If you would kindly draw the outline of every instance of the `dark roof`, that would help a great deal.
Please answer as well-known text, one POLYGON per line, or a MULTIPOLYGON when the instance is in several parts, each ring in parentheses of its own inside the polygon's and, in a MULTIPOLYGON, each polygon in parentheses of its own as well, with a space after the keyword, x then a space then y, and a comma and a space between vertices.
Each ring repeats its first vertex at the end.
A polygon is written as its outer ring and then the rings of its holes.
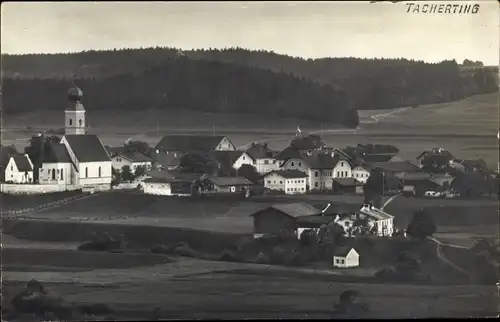
POLYGON ((338 184, 342 186, 348 187, 349 186, 361 186, 364 184, 354 179, 356 178, 333 178, 333 181, 338 184))
POLYGON ((161 150, 165 150, 187 152, 195 151, 208 152, 215 149, 222 140, 227 137, 223 136, 215 136, 193 135, 166 135, 158 142, 155 148, 161 150))
POLYGON ((27 155, 16 155, 18 156, 13 156, 14 161, 19 172, 25 172, 32 171, 33 169, 31 165, 27 155))
POLYGON ((248 185, 252 185, 251 181, 243 177, 211 177, 207 179, 215 185, 220 186, 229 186, 248 185))
POLYGON ((336 166, 338 162, 343 161, 349 162, 344 156, 340 154, 335 154, 332 158, 332 154, 320 153, 314 153, 311 155, 306 155, 301 157, 304 162, 309 165, 310 168, 315 169, 332 169, 336 166))
POLYGON ((392 154, 367 154, 360 156, 365 162, 388 162, 393 159, 393 157, 396 155, 392 154))
POLYGON ((302 137, 296 137, 290 142, 290 146, 293 146, 292 145, 296 148, 300 150, 311 150, 315 149, 320 148, 325 145, 324 144, 324 143, 320 136, 316 135, 308 135, 310 136, 302 137))
POLYGON ((478 159, 476 160, 461 160, 460 164, 467 168, 481 168, 486 169, 487 167, 487 163, 482 159, 478 159))
POLYGON ((280 171, 272 171, 266 174, 266 176, 270 174, 274 173, 288 179, 295 178, 305 178, 309 176, 305 173, 297 170, 282 170, 280 171))
POLYGON ((105 146, 105 148, 109 155, 112 156, 116 154, 118 154, 124 151, 124 147, 113 147, 105 146))
POLYGON ((245 151, 253 160, 266 158, 270 158, 274 157, 277 153, 268 148, 267 149, 267 144, 252 144, 252 146, 245 151))
POLYGON ((291 158, 300 158, 301 155, 299 150, 289 146, 275 155, 274 158, 277 160, 285 161, 291 158))
POLYGON ((179 155, 175 153, 169 153, 161 151, 157 152, 159 153, 152 153, 151 156, 152 160, 156 163, 162 166, 167 167, 172 167, 179 166, 183 155, 179 155))
MULTIPOLYGON (((360 204, 347 203, 344 203, 340 204, 330 204, 330 205, 326 210, 324 214, 325 215, 342 215, 351 214, 359 212, 360 208, 360 204)), ((320 210, 326 209, 326 205, 322 205, 320 210)))
POLYGON ((69 154, 64 144, 50 144, 50 145, 44 153, 42 162, 45 163, 70 163, 72 162, 69 154))
POLYGON ((353 248, 354 247, 346 246, 341 246, 343 247, 339 247, 334 253, 334 256, 339 257, 346 257, 348 254, 353 248))
POLYGON ((86 135, 66 135, 64 136, 75 155, 76 159, 80 162, 91 162, 108 161, 112 161, 97 135, 91 134, 86 135))
POLYGON ((152 160, 151 158, 139 152, 124 152, 122 153, 117 153, 112 155, 112 157, 119 155, 120 156, 133 162, 151 162, 152 160))
POLYGON ((243 153, 243 151, 210 151, 209 153, 209 157, 214 161, 219 164, 220 164, 221 168, 230 169, 232 168, 234 164, 243 153))
POLYGON ((392 162, 376 162, 369 165, 373 168, 378 168, 382 170, 382 171, 391 172, 416 172, 420 171, 420 168, 416 165, 413 164, 408 161, 396 161, 392 162))
POLYGON ((416 159, 419 159, 424 157, 433 156, 440 156, 448 158, 453 158, 453 156, 449 151, 442 149, 441 151, 438 149, 434 149, 430 151, 425 151, 420 154, 416 159))
POLYGON ((258 213, 260 213, 267 209, 274 209, 287 215, 294 218, 304 216, 317 215, 321 211, 311 205, 306 203, 298 202, 296 203, 289 203, 275 204, 251 215, 252 216, 258 213))
POLYGON ((423 181, 429 179, 431 176, 431 174, 426 172, 423 172, 407 173, 406 172, 401 175, 396 176, 401 180, 412 181, 423 181))
POLYGON ((309 216, 302 216, 297 218, 296 221, 297 224, 303 226, 311 227, 312 226, 317 227, 328 224, 332 222, 336 219, 336 215, 311 215, 309 216))
POLYGON ((179 181, 188 181, 193 182, 191 181, 199 180, 202 176, 201 174, 197 173, 186 172, 176 171, 162 171, 152 170, 147 172, 146 171, 146 175, 154 179, 163 179, 168 181, 166 182, 178 180, 179 181))

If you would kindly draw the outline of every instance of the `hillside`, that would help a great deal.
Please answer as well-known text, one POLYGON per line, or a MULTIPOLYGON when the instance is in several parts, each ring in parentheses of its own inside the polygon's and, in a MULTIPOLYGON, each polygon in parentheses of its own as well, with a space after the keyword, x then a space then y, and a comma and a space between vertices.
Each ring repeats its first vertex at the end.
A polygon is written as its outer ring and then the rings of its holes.
POLYGON ((385 109, 455 101, 471 95, 497 91, 498 68, 465 68, 454 61, 446 61, 436 64, 432 64, 404 59, 374 59, 340 58, 305 59, 263 51, 252 51, 239 48, 181 51, 174 48, 157 48, 94 51, 66 54, 2 55, 2 68, 6 109, 15 112, 33 111, 33 103, 28 104, 23 97, 27 90, 39 96, 37 107, 53 108, 65 102, 56 103, 54 98, 50 98, 47 89, 58 89, 75 73, 80 78, 89 102, 105 109, 122 108, 126 110, 141 108, 183 108, 213 112, 226 111, 241 113, 250 110, 254 113, 268 113, 279 117, 284 113, 311 119, 324 118, 342 123, 355 124, 356 117, 343 113, 348 110, 385 109), (31 90, 36 85, 38 90, 31 90))

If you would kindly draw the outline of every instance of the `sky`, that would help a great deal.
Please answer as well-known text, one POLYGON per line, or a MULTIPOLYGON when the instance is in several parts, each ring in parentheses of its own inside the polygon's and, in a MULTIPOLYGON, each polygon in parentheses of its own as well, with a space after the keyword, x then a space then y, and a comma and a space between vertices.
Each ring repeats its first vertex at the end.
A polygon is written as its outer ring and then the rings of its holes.
POLYGON ((436 62, 448 59, 456 59, 459 63, 465 59, 480 60, 486 65, 499 65, 499 36, 500 6, 497 0, 481 0, 477 1, 440 1, 418 2, 421 6, 426 3, 433 4, 480 4, 480 11, 476 14, 451 14, 407 13, 407 3, 333 2, 183 2, 1 2, 1 51, 8 54, 77 52, 90 49, 133 48, 157 46, 174 47, 184 49, 239 47, 257 50, 261 49, 272 50, 277 53, 308 58, 332 57, 393 58, 404 58, 436 62))

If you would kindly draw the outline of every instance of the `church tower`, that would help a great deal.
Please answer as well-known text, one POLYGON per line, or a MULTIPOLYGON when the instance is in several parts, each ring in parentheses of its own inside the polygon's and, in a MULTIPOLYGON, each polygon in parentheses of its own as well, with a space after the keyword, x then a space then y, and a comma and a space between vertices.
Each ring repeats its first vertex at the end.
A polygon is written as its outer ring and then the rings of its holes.
POLYGON ((86 135, 86 127, 85 110, 81 100, 83 96, 83 92, 76 85, 69 89, 68 92, 69 105, 65 111, 65 135, 86 135))

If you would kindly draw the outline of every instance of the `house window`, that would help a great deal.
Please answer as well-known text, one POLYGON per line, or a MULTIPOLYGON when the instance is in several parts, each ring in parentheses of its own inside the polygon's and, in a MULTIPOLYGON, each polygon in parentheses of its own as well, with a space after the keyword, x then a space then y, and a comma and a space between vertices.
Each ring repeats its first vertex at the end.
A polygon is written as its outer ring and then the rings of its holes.
POLYGON ((336 173, 336 177, 340 177, 340 173, 338 170, 336 173))
POLYGON ((341 166, 343 167, 344 166, 344 162, 341 162, 341 166))
POLYGON ((315 177, 318 177, 318 171, 315 171, 315 177))
POLYGON ((343 258, 341 261, 341 264, 345 264, 345 260, 343 258))
POLYGON ((85 178, 88 178, 88 167, 86 167, 85 170, 85 178))
POLYGON ((317 189, 318 185, 318 182, 315 182, 315 186, 317 189))
POLYGON ((276 162, 276 160, 272 160, 274 161, 271 163, 275 164, 276 162))
POLYGON ((11 164, 11 171, 13 171, 13 166, 11 164))
POLYGON ((271 184, 271 181, 269 180, 266 181, 268 182, 266 183, 271 184))
POLYGON ((246 159, 244 155, 242 158, 244 161, 246 159))
POLYGON ((72 126, 72 119, 70 117, 69 121, 69 125, 72 126))
POLYGON ((339 264, 340 262, 340 260, 338 259, 336 259, 336 263, 339 264))
POLYGON ((79 126, 82 126, 82 121, 83 120, 79 119, 79 126))
POLYGON ((294 162, 291 162, 291 166, 294 166, 294 162))
POLYGON ((60 176, 61 180, 64 180, 63 171, 63 169, 61 169, 60 172, 60 176))
POLYGON ((98 172, 98 176, 101 177, 101 168, 99 165, 98 172))
POLYGON ((55 169, 52 169, 52 180, 56 180, 56 173, 55 169))
POLYGON ((280 184, 283 184, 283 181, 280 181, 280 184))
POLYGON ((264 160, 264 164, 266 165, 270 163, 269 162, 268 160, 264 160))
POLYGON ((300 166, 302 166, 302 163, 300 162, 297 164, 300 166))

